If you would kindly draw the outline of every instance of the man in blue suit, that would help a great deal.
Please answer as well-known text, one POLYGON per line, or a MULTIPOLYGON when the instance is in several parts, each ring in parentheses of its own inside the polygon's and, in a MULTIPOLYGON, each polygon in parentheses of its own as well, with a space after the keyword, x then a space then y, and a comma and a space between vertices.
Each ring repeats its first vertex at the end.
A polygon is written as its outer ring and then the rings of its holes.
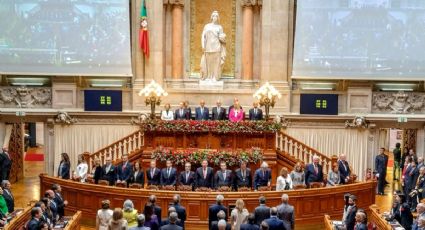
POLYGON ((207 107, 205 107, 205 102, 206 101, 202 100, 200 102, 200 107, 197 107, 195 110, 195 120, 209 120, 209 111, 207 107))
POLYGON ((180 195, 177 194, 173 196, 173 205, 170 206, 173 207, 176 209, 176 213, 178 214, 178 218, 181 222, 181 224, 184 230, 184 224, 186 220, 186 209, 180 204, 181 200, 181 199, 180 195))
POLYGON ((220 210, 222 210, 225 214, 225 219, 227 222, 228 211, 227 207, 226 207, 222 204, 224 200, 224 196, 222 195, 217 195, 216 200, 216 204, 214 204, 209 207, 209 218, 208 223, 209 221, 209 226, 211 229, 211 224, 213 221, 217 221, 218 219, 217 215, 220 210))
POLYGON ((213 188, 214 184, 214 176, 213 169, 210 167, 208 167, 208 162, 207 160, 203 160, 202 162, 202 166, 197 169, 195 173, 195 184, 196 188, 204 187, 209 188, 213 188))
POLYGON ((256 224, 259 225, 266 219, 270 218, 270 207, 266 206, 266 199, 264 196, 260 196, 259 201, 260 205, 259 206, 255 208, 254 215, 256 224))
POLYGON ((232 171, 227 169, 227 167, 226 162, 222 161, 224 162, 220 162, 220 169, 222 170, 217 171, 215 175, 215 180, 214 178, 215 183, 214 184, 216 189, 217 189, 223 186, 227 186, 227 187, 231 188, 232 184, 232 171))
POLYGON ((253 109, 252 107, 249 111, 249 120, 253 121, 254 119, 254 121, 259 120, 263 120, 263 114, 261 109, 259 108, 258 107, 258 102, 254 102, 253 105, 253 109))
POLYGON ((346 184, 348 181, 351 174, 351 173, 348 162, 347 163, 345 154, 341 154, 338 160, 338 170, 340 174, 340 183, 342 184, 346 184))
POLYGON ((322 183, 323 181, 323 169, 321 165, 319 163, 320 158, 318 156, 314 155, 313 158, 313 163, 306 166, 305 175, 305 179, 306 185, 309 189, 310 185, 310 183, 314 182, 318 182, 322 183))
POLYGON ((122 158, 122 162, 118 167, 117 179, 117 183, 126 183, 128 187, 128 182, 132 174, 132 166, 130 162, 128 161, 128 157, 127 155, 123 155, 122 158))
POLYGON ((376 176, 378 179, 378 194, 380 195, 384 195, 384 191, 386 172, 386 161, 384 153, 385 149, 386 148, 380 148, 379 156, 378 154, 375 158, 375 166, 376 176))
POLYGON ((269 169, 268 170, 268 166, 267 162, 263 162, 260 168, 256 170, 254 177, 254 188, 256 191, 259 187, 266 186, 270 186, 271 177, 271 173, 269 169))
POLYGON ((270 218, 263 221, 266 222, 268 224, 269 228, 269 230, 291 230, 285 228, 284 223, 282 220, 278 219, 277 214, 277 209, 276 207, 272 207, 270 210, 270 218))
POLYGON ((111 186, 114 185, 117 178, 116 171, 116 167, 112 164, 112 160, 110 156, 105 159, 106 163, 102 168, 103 172, 102 173, 102 178, 103 180, 107 180, 111 186))
POLYGON ((156 167, 156 161, 154 160, 153 159, 150 163, 150 168, 148 169, 146 169, 146 173, 145 173, 147 177, 148 185, 160 185, 161 173, 161 169, 157 168, 156 167))
POLYGON ((185 106, 184 102, 180 102, 179 104, 180 108, 176 110, 175 111, 174 116, 174 120, 189 120, 190 118, 190 112, 189 110, 185 108, 185 106))
POLYGON ((173 169, 171 160, 167 160, 166 163, 166 168, 163 168, 161 171, 161 177, 160 182, 162 186, 170 186, 168 185, 175 186, 176 184, 177 176, 177 172, 176 168, 174 168, 173 169))
POLYGON ((31 211, 31 219, 26 225, 26 229, 31 230, 35 230, 39 229, 39 225, 42 214, 42 211, 40 207, 33 207, 31 211))

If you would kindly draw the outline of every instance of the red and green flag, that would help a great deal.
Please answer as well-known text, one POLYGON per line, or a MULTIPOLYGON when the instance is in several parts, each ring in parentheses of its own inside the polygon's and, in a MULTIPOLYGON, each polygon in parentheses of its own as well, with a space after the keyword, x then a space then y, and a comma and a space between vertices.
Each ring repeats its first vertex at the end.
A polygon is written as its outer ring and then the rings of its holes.
POLYGON ((148 59, 149 55, 149 46, 148 29, 147 12, 146 5, 146 1, 144 0, 142 2, 140 13, 140 21, 139 40, 140 48, 141 48, 146 58, 147 57, 148 59))

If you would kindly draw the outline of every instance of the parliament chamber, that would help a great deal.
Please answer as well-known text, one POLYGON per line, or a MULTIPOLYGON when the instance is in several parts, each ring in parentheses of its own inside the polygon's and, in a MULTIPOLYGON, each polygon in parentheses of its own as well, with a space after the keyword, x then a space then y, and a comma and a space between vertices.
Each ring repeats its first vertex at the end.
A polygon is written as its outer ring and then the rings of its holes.
POLYGON ((421 52, 425 48, 424 35, 425 2, 417 0, 251 0, 82 0, 68 1, 46 0, 9 0, 0 2, 0 229, 133 229, 226 229, 295 229, 299 230, 334 229, 360 230, 367 229, 425 229, 425 59, 421 52))

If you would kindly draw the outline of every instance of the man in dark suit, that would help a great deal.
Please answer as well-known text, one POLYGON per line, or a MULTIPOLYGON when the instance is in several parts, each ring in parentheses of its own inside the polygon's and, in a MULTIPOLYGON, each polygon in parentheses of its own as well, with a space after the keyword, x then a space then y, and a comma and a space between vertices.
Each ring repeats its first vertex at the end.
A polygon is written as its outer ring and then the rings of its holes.
POLYGON ((150 195, 149 199, 149 203, 153 206, 154 210, 153 210, 155 215, 156 215, 158 219, 158 223, 161 223, 162 210, 160 206, 156 205, 156 196, 154 195, 150 195))
POLYGON ((178 214, 178 218, 180 221, 183 228, 184 230, 184 224, 186 220, 186 209, 180 204, 181 200, 181 199, 180 195, 177 194, 173 196, 173 204, 174 205, 170 206, 175 208, 175 212, 178 214))
POLYGON ((341 154, 338 160, 338 170, 340 174, 340 183, 342 184, 346 184, 350 178, 351 173, 349 165, 347 161, 346 162, 346 158, 345 154, 341 154))
MULTIPOLYGON (((247 222, 249 223, 241 224, 240 229, 241 230, 259 230, 259 226, 260 225, 256 224, 256 220, 254 214, 250 213, 248 217, 248 221, 247 222)), ((270 215, 270 212, 269 213, 270 215)))
POLYGON ((259 206, 255 208, 254 212, 255 222, 258 226, 259 225, 266 219, 270 218, 270 209, 267 205, 266 207, 266 199, 264 196, 260 196, 259 201, 260 205, 259 206))
POLYGON ((269 230, 288 230, 290 229, 286 229, 282 220, 278 219, 277 214, 277 209, 276 207, 272 207, 270 210, 270 218, 263 221, 266 222, 269 226, 269 230))
POLYGON ((375 158, 375 166, 376 176, 378 179, 378 194, 380 195, 384 195, 384 191, 386 172, 386 159, 384 154, 385 150, 385 148, 380 148, 380 152, 379 153, 375 158))
POLYGON ((176 185, 177 177, 177 172, 176 168, 174 168, 173 169, 171 160, 167 160, 166 163, 166 168, 161 169, 161 173, 160 182, 162 186, 170 186, 168 185, 174 186, 176 185))
POLYGON ((227 230, 231 230, 232 229, 231 224, 226 222, 225 217, 226 219, 226 215, 223 210, 220 210, 217 214, 217 220, 211 222, 210 230, 219 230, 219 224, 220 220, 222 222, 224 221, 224 223, 222 223, 222 227, 221 229, 227 230))
POLYGON ((188 110, 185 108, 185 104, 184 102, 180 102, 179 106, 181 107, 175 111, 174 116, 174 120, 188 120, 190 119, 190 115, 188 110))
POLYGON ((313 156, 313 163, 306 166, 305 173, 305 180, 307 188, 309 188, 311 182, 318 182, 322 183, 323 181, 323 172, 322 165, 319 164, 320 157, 316 156, 317 155, 313 156))
POLYGON ((180 173, 178 180, 178 184, 181 185, 191 186, 193 189, 194 185, 195 179, 195 174, 192 170, 191 172, 191 164, 190 162, 186 162, 185 165, 185 170, 181 172, 180 173))
POLYGON ((31 209, 31 220, 27 223, 26 228, 28 230, 36 230, 40 229, 39 226, 40 220, 42 213, 42 211, 40 207, 35 207, 31 209))
POLYGON ((350 195, 349 200, 348 202, 349 206, 347 210, 347 215, 344 222, 345 225, 347 230, 354 230, 355 222, 356 224, 355 218, 357 210, 356 201, 357 200, 356 196, 352 195, 350 195))
POLYGON ((236 191, 241 187, 245 187, 252 188, 252 180, 251 169, 246 167, 248 166, 247 165, 245 161, 241 161, 239 169, 236 169, 234 179, 234 188, 236 191))
POLYGON ((122 162, 118 167, 117 183, 121 183, 119 182, 126 183, 128 187, 128 184, 129 180, 132 174, 132 164, 128 161, 128 157, 127 155, 123 155, 122 158, 122 162))
POLYGON ((254 188, 256 191, 259 187, 266 186, 270 186, 271 176, 271 172, 268 167, 268 164, 265 162, 263 162, 260 168, 256 170, 254 177, 254 188))
POLYGON ((213 188, 214 186, 214 176, 213 169, 210 167, 208 167, 208 162, 207 160, 203 160, 202 163, 202 167, 199 167, 196 171, 195 176, 196 180, 195 181, 195 185, 197 188, 202 187, 213 188))
POLYGON ((231 188, 232 184, 232 171, 227 169, 227 167, 226 162, 220 162, 220 170, 216 172, 215 177, 214 184, 216 189, 220 188, 218 187, 226 186, 230 188, 231 188))
POLYGON ((205 102, 206 101, 202 100, 200 102, 200 107, 195 108, 195 120, 209 120, 209 110, 206 106, 205 108, 205 102))
POLYGON ((53 199, 55 202, 56 203, 58 212, 59 218, 61 218, 65 215, 64 212, 64 208, 68 205, 68 201, 63 198, 61 194, 61 186, 57 184, 53 184, 52 187, 52 189, 55 194, 54 198, 53 199))
POLYGON ((3 190, 3 196, 6 202, 7 207, 8 209, 8 213, 12 213, 14 210, 14 197, 11 191, 11 184, 8 180, 4 180, 1 182, 1 186, 3 190))
POLYGON ((261 109, 259 108, 258 107, 258 102, 254 102, 253 105, 253 109, 252 107, 249 111, 249 120, 255 121, 256 120, 263 120, 263 114, 261 109))
POLYGON ((105 180, 109 181, 109 185, 111 185, 111 186, 115 184, 117 176, 116 173, 116 168, 112 163, 111 157, 107 157, 106 160, 106 164, 102 167, 103 173, 102 179, 105 180))
POLYGON ((0 181, 7 180, 9 180, 10 170, 11 170, 12 162, 11 157, 8 151, 8 147, 3 147, 2 149, 2 153, 0 153, 0 171, 1 169, 0 181))
POLYGON ((277 207, 278 214, 278 218, 282 220, 284 223, 285 228, 289 230, 293 230, 294 228, 294 207, 288 204, 288 202, 289 198, 287 194, 283 194, 281 198, 282 202, 282 204, 278 206, 277 207))
POLYGON ((222 204, 224 199, 224 196, 222 195, 217 195, 216 200, 216 204, 214 204, 209 207, 209 220, 208 218, 209 224, 210 229, 213 221, 218 221, 217 213, 218 215, 219 211, 223 211, 225 215, 224 220, 227 220, 228 213, 228 209, 222 204))
POLYGON ((188 115, 188 119, 191 120, 192 118, 192 111, 189 105, 189 101, 187 100, 183 102, 184 107, 187 111, 188 115))
POLYGON ((150 168, 146 170, 146 173, 148 185, 160 185, 161 179, 161 170, 157 168, 156 167, 156 161, 154 160, 153 159, 150 163, 150 168))
POLYGON ((160 230, 182 230, 183 228, 177 225, 178 217, 177 213, 175 212, 171 212, 168 219, 170 223, 161 227, 160 230))
MULTIPOLYGON (((176 209, 172 206, 171 205, 168 209, 168 211, 167 218, 163 219, 160 224, 161 227, 166 225, 170 224, 170 220, 169 218, 170 214, 174 212, 175 213, 176 213, 176 209)), ((177 225, 183 228, 184 230, 184 225, 183 227, 182 223, 180 219, 177 219, 176 225, 177 225)))
POLYGON ((216 103, 216 107, 213 107, 212 110, 212 114, 211 119, 214 120, 225 120, 226 118, 226 109, 221 106, 221 102, 219 99, 216 103))
POLYGON ((52 220, 54 224, 55 224, 58 219, 58 206, 54 200, 55 196, 54 192, 51 190, 47 190, 45 193, 45 197, 49 199, 50 208, 52 215, 52 220))

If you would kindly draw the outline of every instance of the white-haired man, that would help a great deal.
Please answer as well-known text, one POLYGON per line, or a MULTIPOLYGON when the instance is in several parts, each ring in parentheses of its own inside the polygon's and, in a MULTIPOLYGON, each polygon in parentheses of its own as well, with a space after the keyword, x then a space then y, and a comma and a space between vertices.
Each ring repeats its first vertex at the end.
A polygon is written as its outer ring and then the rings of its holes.
POLYGON ((271 176, 271 172, 268 166, 267 162, 263 162, 260 168, 256 170, 254 177, 254 188, 256 191, 259 187, 266 186, 270 186, 271 176))
POLYGON ((305 180, 307 187, 310 187, 310 183, 314 182, 318 182, 322 183, 323 181, 323 170, 322 165, 319 164, 320 158, 316 155, 314 155, 313 158, 313 163, 307 165, 305 171, 305 180))
POLYGON ((281 219, 284 223, 285 228, 289 230, 293 230, 294 228, 294 207, 288 203, 289 199, 288 195, 287 194, 283 194, 281 198, 282 204, 278 206, 277 207, 278 215, 277 215, 279 219, 281 219))
POLYGON ((216 196, 216 204, 211 205, 209 208, 209 217, 208 221, 209 223, 209 227, 211 227, 213 221, 218 221, 218 218, 217 214, 221 211, 223 211, 225 215, 224 220, 227 220, 228 213, 228 209, 223 204, 224 196, 220 194, 216 196))

